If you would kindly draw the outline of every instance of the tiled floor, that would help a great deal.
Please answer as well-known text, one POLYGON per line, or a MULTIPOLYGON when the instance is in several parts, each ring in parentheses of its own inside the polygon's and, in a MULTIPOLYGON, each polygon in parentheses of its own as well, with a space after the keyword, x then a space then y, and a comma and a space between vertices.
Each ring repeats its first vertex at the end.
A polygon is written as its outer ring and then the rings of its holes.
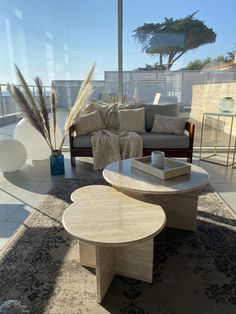
POLYGON ((65 153, 65 175, 61 176, 51 176, 49 170, 49 164, 48 160, 41 161, 27 162, 20 171, 5 173, 0 173, 0 249, 33 209, 38 207, 45 195, 54 184, 65 178, 85 178, 89 177, 98 178, 102 177, 101 171, 94 171, 93 168, 92 158, 81 158, 77 166, 74 170, 71 169, 69 157, 68 153, 65 153))
MULTIPOLYGON (((81 158, 77 163, 77 167, 72 170, 70 165, 69 154, 65 152, 65 175, 61 176, 51 176, 49 172, 49 160, 29 162, 19 171, 8 173, 0 173, 0 249, 17 228, 34 208, 37 208, 47 192, 54 184, 65 178, 102 178, 102 171, 93 171, 93 165, 92 158, 81 158)), ((219 194, 220 194, 236 213, 236 169, 232 169, 232 167, 225 167, 201 161, 200 164, 196 157, 194 163, 198 164, 208 171, 210 178, 210 182, 219 194)))
POLYGON ((0 126, 0 140, 5 139, 12 138, 12 136, 16 123, 11 123, 13 124, 9 124, 4 126, 0 126))

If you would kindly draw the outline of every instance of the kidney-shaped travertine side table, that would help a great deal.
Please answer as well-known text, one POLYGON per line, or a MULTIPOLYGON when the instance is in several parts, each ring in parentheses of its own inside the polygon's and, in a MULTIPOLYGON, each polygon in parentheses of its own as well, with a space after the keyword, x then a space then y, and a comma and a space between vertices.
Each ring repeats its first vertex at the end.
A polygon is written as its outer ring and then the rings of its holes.
POLYGON ((126 195, 109 186, 95 185, 82 187, 72 194, 72 198, 75 202, 65 210, 62 221, 65 228, 71 235, 79 239, 80 251, 80 261, 81 265, 92 267, 96 267, 97 295, 97 301, 100 303, 106 293, 115 274, 123 275, 128 277, 145 281, 151 283, 153 274, 153 262, 154 236, 158 234, 165 226, 166 218, 165 214, 161 207, 140 201, 126 195))

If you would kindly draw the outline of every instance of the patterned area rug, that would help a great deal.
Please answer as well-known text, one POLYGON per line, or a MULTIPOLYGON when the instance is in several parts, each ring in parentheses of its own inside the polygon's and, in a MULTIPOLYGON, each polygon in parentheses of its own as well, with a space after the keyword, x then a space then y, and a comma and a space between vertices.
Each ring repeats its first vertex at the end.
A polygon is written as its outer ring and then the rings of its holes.
POLYGON ((16 299, 27 306, 32 314, 43 313, 58 314, 71 313, 75 314, 82 313, 102 313, 141 314, 145 313, 158 314, 183 314, 236 313, 236 229, 234 217, 229 208, 213 190, 211 186, 207 186, 200 196, 199 205, 197 231, 192 232, 166 228, 155 238, 154 275, 153 285, 119 276, 115 277, 108 292, 101 305, 96 303, 96 296, 95 275, 94 271, 80 266, 79 261, 78 241, 69 236, 64 230, 61 221, 62 214, 70 202, 69 198, 72 191, 81 186, 92 184, 105 184, 104 180, 84 180, 65 180, 63 184, 52 189, 41 204, 38 209, 33 212, 11 241, 1 252, 0 267, 0 304, 9 299, 16 299))

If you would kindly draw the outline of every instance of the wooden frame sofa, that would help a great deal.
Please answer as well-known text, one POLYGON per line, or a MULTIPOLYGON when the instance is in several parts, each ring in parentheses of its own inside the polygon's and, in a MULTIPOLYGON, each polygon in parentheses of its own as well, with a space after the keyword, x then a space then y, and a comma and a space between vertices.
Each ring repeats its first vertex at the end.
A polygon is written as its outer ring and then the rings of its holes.
MULTIPOLYGON (((156 150, 160 150, 165 152, 166 157, 178 157, 187 158, 188 162, 192 163, 194 137, 195 125, 188 121, 187 120, 185 128, 185 135, 158 134, 152 133, 150 131, 152 127, 155 116, 155 114, 159 114, 171 116, 179 116, 178 104, 158 105, 144 105, 136 104, 135 108, 145 107, 145 123, 147 131, 145 134, 140 134, 143 138, 143 156, 150 155, 152 151, 156 150)), ((90 139, 90 135, 83 135, 77 136, 74 125, 69 129, 70 158, 71 156, 71 166, 75 168, 76 162, 76 157, 93 157, 92 148, 90 139)))

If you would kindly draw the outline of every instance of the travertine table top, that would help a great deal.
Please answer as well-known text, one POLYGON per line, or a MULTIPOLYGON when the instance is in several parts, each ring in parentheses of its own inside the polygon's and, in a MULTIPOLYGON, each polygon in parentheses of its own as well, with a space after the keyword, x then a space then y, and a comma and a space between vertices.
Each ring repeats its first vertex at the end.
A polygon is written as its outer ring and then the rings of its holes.
POLYGON ((95 190, 94 185, 89 185, 91 186, 85 186, 77 189, 73 191, 70 197, 72 201, 73 202, 75 203, 80 201, 81 199, 81 197, 87 198, 88 199, 92 197, 93 199, 97 199, 98 198, 105 193, 110 191, 110 188, 106 185, 97 185, 95 190))
POLYGON ((164 211, 160 206, 147 203, 137 200, 115 190, 113 187, 95 185, 86 187, 77 190, 76 198, 76 202, 71 205, 65 210, 62 221, 65 228, 69 233, 79 239, 92 244, 103 246, 112 246, 112 247, 131 244, 154 237, 157 234, 162 230, 166 222, 166 217, 164 211))
POLYGON ((119 189, 147 194, 174 194, 190 192, 203 188, 209 181, 208 174, 205 170, 198 166, 191 164, 191 170, 190 174, 182 175, 174 178, 163 180, 134 168, 131 168, 131 159, 125 159, 127 160, 118 161, 111 164, 106 167, 103 171, 103 176, 108 183, 115 187, 119 189))

